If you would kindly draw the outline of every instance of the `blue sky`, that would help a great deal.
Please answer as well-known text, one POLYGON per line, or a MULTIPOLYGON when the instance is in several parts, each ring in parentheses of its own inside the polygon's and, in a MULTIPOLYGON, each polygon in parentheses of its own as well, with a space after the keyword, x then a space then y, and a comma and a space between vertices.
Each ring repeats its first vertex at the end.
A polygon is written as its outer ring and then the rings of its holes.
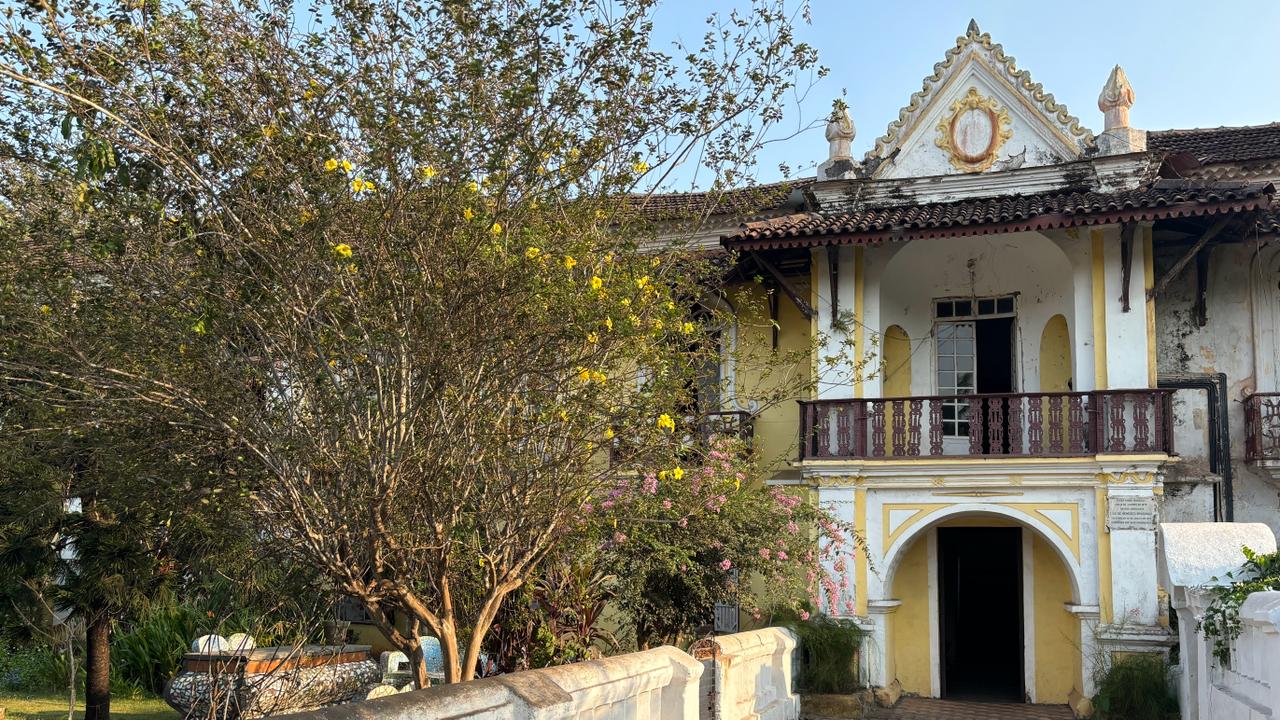
MULTIPOLYGON (((971 17, 1024 68, 1088 127, 1099 132, 1103 121, 1095 100, 1113 65, 1122 64, 1136 92, 1130 123, 1143 130, 1257 124, 1280 120, 1280 0, 1141 0, 1047 2, 908 0, 811 0, 813 24, 799 28, 798 39, 815 46, 831 75, 819 81, 800 110, 790 109, 780 134, 828 113, 831 100, 845 90, 857 131, 853 152, 856 158, 868 149, 966 27, 971 17)), ((820 128, 765 148, 758 171, 760 181, 779 179, 778 162, 789 162, 797 175, 808 175, 827 150, 820 128)), ((702 19, 712 11, 746 6, 746 0, 673 0, 659 12, 656 34, 696 41, 704 30, 702 19)))

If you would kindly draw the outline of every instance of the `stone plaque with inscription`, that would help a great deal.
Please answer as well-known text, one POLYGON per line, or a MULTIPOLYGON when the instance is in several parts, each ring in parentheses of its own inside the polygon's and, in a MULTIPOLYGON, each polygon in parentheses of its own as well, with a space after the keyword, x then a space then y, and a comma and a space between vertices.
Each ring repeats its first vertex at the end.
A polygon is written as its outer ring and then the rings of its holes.
POLYGON ((1155 499, 1151 496, 1112 495, 1108 499, 1108 518, 1107 523, 1109 531, 1126 530, 1153 530, 1155 522, 1155 499))

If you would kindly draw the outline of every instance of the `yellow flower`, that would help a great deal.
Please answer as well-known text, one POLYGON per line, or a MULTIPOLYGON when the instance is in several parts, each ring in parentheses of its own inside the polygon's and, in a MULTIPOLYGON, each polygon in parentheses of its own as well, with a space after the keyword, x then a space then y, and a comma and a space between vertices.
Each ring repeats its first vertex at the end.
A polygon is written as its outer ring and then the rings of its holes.
POLYGON ((563 262, 565 268, 571 270, 577 265, 576 259, 571 256, 566 255, 563 262))
POLYGON ((666 470, 660 470, 657 476, 660 481, 666 481, 669 476, 669 472, 666 470))
POLYGON ((346 172, 351 172, 352 168, 352 164, 347 160, 343 159, 341 162, 342 169, 346 172))
POLYGON ((597 371, 591 371, 591 380, 599 384, 603 384, 608 380, 604 373, 597 371))
POLYGON ((471 192, 478 192, 479 188, 478 183, 473 180, 467 184, 467 189, 471 192))
POLYGON ((338 160, 331 158, 325 161, 324 166, 325 170, 331 172, 337 169, 338 165, 338 160))
POLYGON ((568 422, 569 416, 566 410, 561 410, 559 414, 560 420, 564 422, 568 422))
POLYGON ((525 254, 525 258, 532 260, 539 258, 541 254, 541 250, 537 247, 531 246, 526 249, 525 254))
POLYGON ((267 125, 262 127, 262 133, 265 138, 269 139, 273 137, 278 133, 278 129, 273 125, 267 125))
POLYGON ((339 243, 333 247, 334 252, 339 256, 344 258, 348 258, 352 257, 353 252, 351 247, 345 243, 339 243))
POLYGON ((41 313, 47 315, 51 313, 51 307, 47 304, 42 304, 39 309, 41 313))
POLYGON ((601 290, 603 285, 603 280, 597 276, 593 276, 590 281, 591 288, 594 290, 601 290))
POLYGON ((694 324, 691 322, 684 322, 682 326, 682 332, 685 334, 690 334, 694 332, 695 328, 694 324))
POLYGON ((464 220, 466 221, 470 221, 475 217, 474 213, 471 208, 465 208, 463 212, 464 220))
POLYGON ((332 368, 337 366, 338 362, 336 358, 328 360, 328 366, 332 368))
POLYGON ((309 89, 303 92, 303 99, 309 100, 315 97, 315 92, 309 89))
POLYGON ((597 209, 595 212, 595 216, 597 220, 605 219, 606 215, 603 210, 597 209))
POLYGON ((657 427, 660 429, 664 429, 670 432, 674 432, 675 428, 675 423, 669 414, 663 413, 657 418, 657 427))
POLYGON ((589 383, 592 378, 591 371, 583 367, 579 367, 578 375, 581 382, 585 383, 589 383))
POLYGON ((587 342, 594 344, 598 342, 599 338, 598 333, 590 333, 587 337, 587 342))
POLYGON ((653 322, 655 330, 661 330, 664 328, 664 324, 661 319, 655 319, 653 322))
POLYGON ((636 284, 639 289, 643 289, 647 287, 651 281, 649 276, 646 275, 636 280, 636 284))
POLYGON ((631 302, 630 298, 623 298, 620 302, 622 306, 627 307, 631 306, 631 302))
POLYGON ((425 165, 421 170, 422 175, 429 180, 435 177, 439 172, 431 165, 425 165))
POLYGON ((640 161, 633 165, 633 170, 637 173, 643 174, 649 170, 649 165, 645 161, 640 161))
POLYGON ((682 479, 684 475, 684 470, 680 467, 675 467, 671 472, 671 476, 674 480, 678 481, 682 479))
POLYGON ((500 223, 494 222, 490 229, 491 233, 496 235, 502 233, 502 227, 500 223))
POLYGON ((614 438, 616 434, 612 428, 607 428, 604 433, 605 438, 610 440, 614 438))
POLYGON ((372 182, 364 180, 360 178, 356 178, 351 181, 351 187, 354 192, 358 193, 366 191, 370 192, 374 192, 376 188, 372 182))
POLYGON ((314 214, 308 209, 304 208, 299 215, 299 221, 302 223, 306 223, 314 218, 314 214))
POLYGON ((604 324, 607 330, 612 331, 613 327, 613 322, 610 317, 606 317, 604 324))

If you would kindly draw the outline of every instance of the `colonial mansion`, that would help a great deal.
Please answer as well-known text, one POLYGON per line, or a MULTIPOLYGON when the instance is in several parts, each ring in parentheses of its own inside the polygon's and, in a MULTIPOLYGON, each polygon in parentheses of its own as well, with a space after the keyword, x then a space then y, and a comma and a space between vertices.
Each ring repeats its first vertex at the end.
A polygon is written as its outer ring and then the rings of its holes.
MULTIPOLYGON (((1129 124, 1135 93, 1121 67, 1099 79, 1098 115, 1080 120, 973 22, 864 157, 851 157, 855 126, 847 111, 838 108, 825 128, 829 149, 814 178, 755 189, 769 201, 745 214, 731 194, 662 196, 655 202, 708 208, 693 241, 736 258, 743 293, 756 293, 767 316, 749 324, 773 328, 760 340, 781 351, 826 339, 813 355, 813 396, 759 410, 725 392, 720 414, 749 429, 761 457, 778 457, 765 481, 805 487, 859 531, 867 544, 851 571, 847 595, 827 612, 852 617, 870 633, 862 658, 870 683, 931 697, 991 697, 1062 704, 1074 693, 1091 696, 1095 662, 1119 652, 1164 652, 1178 640, 1170 625, 1170 598, 1158 571, 1158 522, 1253 521, 1280 528, 1280 205, 1273 206, 1274 183, 1280 176, 1280 124, 1210 129, 1147 130, 1129 124), (842 347, 870 361, 841 375, 822 365, 842 347)), ((729 385, 752 381, 743 370, 729 385)))

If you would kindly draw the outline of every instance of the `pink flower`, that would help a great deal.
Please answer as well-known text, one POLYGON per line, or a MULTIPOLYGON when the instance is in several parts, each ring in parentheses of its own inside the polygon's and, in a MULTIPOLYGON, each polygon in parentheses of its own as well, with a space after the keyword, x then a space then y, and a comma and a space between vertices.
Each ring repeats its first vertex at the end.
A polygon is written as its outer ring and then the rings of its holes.
POLYGON ((784 561, 788 560, 788 554, 783 550, 777 550, 776 556, 779 561, 784 561))
POLYGON ((770 558, 770 550, 767 548, 760 548, 759 553, 762 558, 766 560, 770 558))
POLYGON ((799 616, 802 621, 807 621, 810 617, 810 612, 801 610, 799 616))
POLYGON ((602 508, 606 510, 612 508, 614 504, 613 500, 605 500, 601 505, 602 508))
POLYGON ((679 527, 683 528, 687 527, 688 522, 687 518, 681 518, 677 523, 679 527))
POLYGON ((593 505, 590 503, 583 503, 582 510, 583 514, 590 515, 593 511, 593 505))
POLYGON ((621 532, 615 532, 613 539, 616 544, 624 544, 628 539, 626 534, 621 532))
POLYGON ((728 571, 732 567, 732 563, 729 559, 725 559, 721 561, 720 566, 721 570, 728 571))
POLYGON ((672 501, 669 499, 664 499, 662 502, 662 508, 668 510, 672 508, 672 501))
POLYGON ((656 494, 658 486, 658 481, 655 475, 649 474, 644 477, 642 488, 645 493, 651 495, 656 494))
POLYGON ((793 521, 789 521, 786 526, 789 533, 794 534, 798 533, 798 525, 793 521))

